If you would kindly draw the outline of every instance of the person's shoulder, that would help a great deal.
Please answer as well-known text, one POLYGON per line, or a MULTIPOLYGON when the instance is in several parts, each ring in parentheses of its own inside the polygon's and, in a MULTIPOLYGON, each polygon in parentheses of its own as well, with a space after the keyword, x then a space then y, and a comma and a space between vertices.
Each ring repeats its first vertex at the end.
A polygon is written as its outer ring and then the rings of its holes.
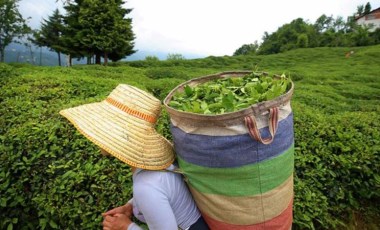
POLYGON ((133 184, 133 189, 134 197, 135 197, 140 200, 141 199, 149 199, 149 197, 155 197, 159 194, 165 194, 167 189, 165 183, 161 183, 164 179, 165 175, 158 171, 154 171, 142 170, 142 171, 138 173, 134 179, 133 184))
POLYGON ((147 170, 143 169, 145 170, 141 170, 137 172, 134 176, 136 178, 142 177, 147 178, 151 178, 160 177, 164 175, 165 175, 165 171, 163 170, 147 170))
POLYGON ((177 173, 173 172, 176 168, 176 166, 172 165, 171 164, 168 168, 160 170, 150 170, 140 169, 135 173, 134 177, 154 178, 165 177, 175 177, 177 173))

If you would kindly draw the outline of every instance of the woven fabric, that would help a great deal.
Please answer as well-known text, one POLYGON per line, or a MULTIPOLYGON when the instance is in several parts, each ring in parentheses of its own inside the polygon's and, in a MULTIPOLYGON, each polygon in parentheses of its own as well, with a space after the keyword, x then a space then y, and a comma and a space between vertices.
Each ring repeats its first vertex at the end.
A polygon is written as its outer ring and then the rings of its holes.
POLYGON ((211 168, 194 165, 184 161, 179 157, 179 165, 182 170, 186 172, 187 178, 192 187, 193 187, 199 191, 210 194, 217 194, 229 196, 245 196, 254 195, 266 192, 279 186, 292 175, 294 166, 293 167, 294 159, 293 155, 294 151, 293 146, 277 157, 262 162, 241 167, 227 168, 211 168), (260 185, 258 186, 249 186, 249 184, 260 185))
POLYGON ((283 184, 267 192, 261 194, 250 196, 227 196, 223 195, 202 193, 191 187, 191 191, 195 200, 202 201, 197 204, 201 210, 212 218, 218 221, 223 221, 231 224, 240 225, 249 225, 253 223, 261 223, 269 220, 281 214, 288 206, 293 197, 293 178, 291 175, 283 184), (228 209, 224 209, 219 207, 228 207, 228 209), (272 207, 270 208, 262 208, 265 207, 272 207))
MULTIPOLYGON (((180 128, 172 125, 171 129, 174 139, 173 139, 177 154, 185 161, 196 165, 214 168, 238 167, 266 160, 274 157, 279 154, 284 150, 289 148, 293 143, 293 116, 291 113, 288 117, 279 122, 279 127, 276 134, 276 137, 270 146, 252 140, 251 136, 247 133, 239 135, 221 136, 200 135, 191 133, 187 133, 180 128)), ((269 136, 269 132, 268 127, 261 129, 262 136, 269 136)))
MULTIPOLYGON (((201 212, 205 215, 205 219, 212 229, 290 229, 292 221, 293 178, 294 164, 294 146, 293 123, 293 112, 278 123, 278 129, 273 142, 268 146, 252 139, 248 133, 244 134, 225 136, 212 136, 187 133, 179 127, 172 125, 171 129, 173 134, 174 146, 177 154, 180 167, 185 173, 193 196, 196 201, 201 212)), ((269 135, 268 126, 259 130, 263 137, 269 135)))
POLYGON ((184 83, 173 90, 164 101, 171 119, 171 131, 173 135, 173 141, 179 165, 187 179, 190 190, 209 227, 216 230, 259 230, 290 229, 292 225, 294 154, 294 142, 293 115, 290 103, 293 87, 285 94, 273 100, 253 105, 249 108, 232 113, 217 115, 206 115, 183 112, 174 110, 167 105, 176 90, 183 90, 185 85, 196 85, 203 82, 220 77, 237 77, 245 74, 236 72, 227 72, 196 79, 184 83))
POLYGON ((293 201, 291 201, 285 210, 278 216, 270 220, 255 224, 249 225, 236 225, 220 221, 218 221, 209 217, 207 213, 202 213, 203 216, 210 228, 210 229, 217 230, 287 230, 291 229, 293 219, 292 212, 293 201))

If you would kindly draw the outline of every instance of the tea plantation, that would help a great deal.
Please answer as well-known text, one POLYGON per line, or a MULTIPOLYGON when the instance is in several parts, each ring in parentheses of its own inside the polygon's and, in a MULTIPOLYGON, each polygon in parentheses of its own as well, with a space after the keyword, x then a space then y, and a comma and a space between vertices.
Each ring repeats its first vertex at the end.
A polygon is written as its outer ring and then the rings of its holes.
MULTIPOLYGON (((113 207, 124 204, 131 196, 131 173, 126 165, 113 158, 103 157, 95 145, 88 141, 65 119, 58 114, 61 109, 102 100, 120 83, 130 84, 150 92, 162 100, 172 88, 189 79, 228 70, 260 70, 275 74, 285 73, 291 77, 295 84, 295 92, 292 102, 294 113, 295 139, 295 177, 294 220, 293 229, 379 229, 380 223, 380 46, 367 47, 298 49, 281 54, 262 56, 209 57, 204 59, 169 61, 140 61, 113 63, 109 66, 42 67, 16 64, 0 64, 0 229, 101 229, 101 213, 113 207), (354 54, 347 59, 344 54, 352 50, 354 54)), ((168 115, 164 109, 156 129, 170 139, 168 115)))

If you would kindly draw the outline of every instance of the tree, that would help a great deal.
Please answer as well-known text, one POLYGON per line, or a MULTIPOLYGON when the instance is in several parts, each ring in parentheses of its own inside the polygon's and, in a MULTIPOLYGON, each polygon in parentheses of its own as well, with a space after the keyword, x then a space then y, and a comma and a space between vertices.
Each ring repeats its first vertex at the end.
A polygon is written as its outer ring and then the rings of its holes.
POLYGON ((156 56, 149 55, 145 57, 145 61, 150 62, 154 62, 159 61, 159 58, 156 56))
POLYGON ((304 46, 311 47, 316 47, 318 44, 317 37, 317 33, 313 25, 307 23, 301 18, 293 20, 290 24, 286 24, 281 27, 275 32, 269 35, 266 32, 263 38, 263 41, 258 51, 258 54, 272 54, 282 52, 293 49, 302 47, 307 48, 304 46))
POLYGON ((357 25, 353 33, 351 35, 355 46, 363 46, 372 45, 372 40, 370 36, 369 27, 367 26, 363 26, 357 25))
POLYGON ((26 21, 19 12, 17 2, 18 4, 19 0, 1 0, 0 3, 0 62, 4 62, 5 52, 5 47, 9 45, 10 43, 14 42, 18 39, 22 38, 25 34, 30 33, 31 29, 26 23, 26 21))
POLYGON ((367 2, 364 8, 364 14, 369 14, 371 11, 371 6, 369 2, 367 2))
POLYGON ((83 0, 80 9, 78 20, 82 28, 79 32, 79 39, 81 44, 96 55, 97 55, 97 64, 100 64, 100 56, 103 56, 105 65, 107 65, 109 57, 114 61, 120 60, 124 57, 134 53, 133 46, 134 35, 132 31, 131 20, 130 18, 125 18, 126 15, 131 12, 131 9, 126 9, 121 6, 125 3, 121 0, 83 0))
POLYGON ((297 39, 297 47, 302 48, 307 48, 308 46, 308 36, 305 34, 300 34, 297 39))
POLYGON ((69 62, 68 65, 71 66, 72 58, 78 58, 88 57, 88 64, 90 59, 93 53, 85 48, 81 43, 80 31, 84 28, 79 22, 79 14, 82 4, 83 0, 75 0, 75 2, 71 1, 66 1, 64 8, 66 11, 66 15, 63 17, 64 27, 63 33, 61 37, 63 46, 63 53, 68 54, 69 58, 69 62))
POLYGON ((259 47, 258 42, 256 41, 252 44, 245 44, 236 50, 233 54, 233 56, 243 55, 254 54, 256 53, 259 47))
POLYGON ((48 17, 48 20, 43 19, 45 20, 42 21, 40 30, 34 32, 34 39, 31 41, 42 48, 42 46, 49 47, 51 51, 55 51, 57 53, 58 57, 58 63, 60 67, 61 65, 61 52, 64 51, 64 50, 61 37, 64 30, 63 20, 63 16, 60 13, 58 9, 56 9, 53 13, 53 15, 48 17))
POLYGON ((332 16, 329 16, 329 17, 324 14, 318 18, 314 24, 315 29, 320 33, 322 33, 329 29, 333 27, 333 24, 334 20, 332 16))
POLYGON ((346 24, 342 16, 338 16, 333 22, 333 26, 336 32, 344 32, 346 28, 346 24))
POLYGON ((358 16, 362 16, 364 13, 364 6, 363 5, 359 5, 358 7, 357 5, 357 14, 358 16))
POLYGON ((171 61, 176 61, 183 60, 187 59, 181 54, 177 53, 169 53, 167 56, 166 60, 171 61))

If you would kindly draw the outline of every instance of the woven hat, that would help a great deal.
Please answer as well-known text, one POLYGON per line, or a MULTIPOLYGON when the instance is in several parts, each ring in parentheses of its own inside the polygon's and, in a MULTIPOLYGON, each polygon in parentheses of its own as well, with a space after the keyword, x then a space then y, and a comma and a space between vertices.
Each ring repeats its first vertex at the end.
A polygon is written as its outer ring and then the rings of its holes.
POLYGON ((100 102, 87 104, 67 109, 60 111, 60 114, 67 118, 81 133, 91 141, 115 157, 131 166, 151 170, 166 169, 174 160, 174 152, 172 144, 161 135, 156 132, 155 127, 156 122, 161 110, 161 102, 153 96, 135 87, 124 84, 120 84, 112 91, 106 99, 100 102))

